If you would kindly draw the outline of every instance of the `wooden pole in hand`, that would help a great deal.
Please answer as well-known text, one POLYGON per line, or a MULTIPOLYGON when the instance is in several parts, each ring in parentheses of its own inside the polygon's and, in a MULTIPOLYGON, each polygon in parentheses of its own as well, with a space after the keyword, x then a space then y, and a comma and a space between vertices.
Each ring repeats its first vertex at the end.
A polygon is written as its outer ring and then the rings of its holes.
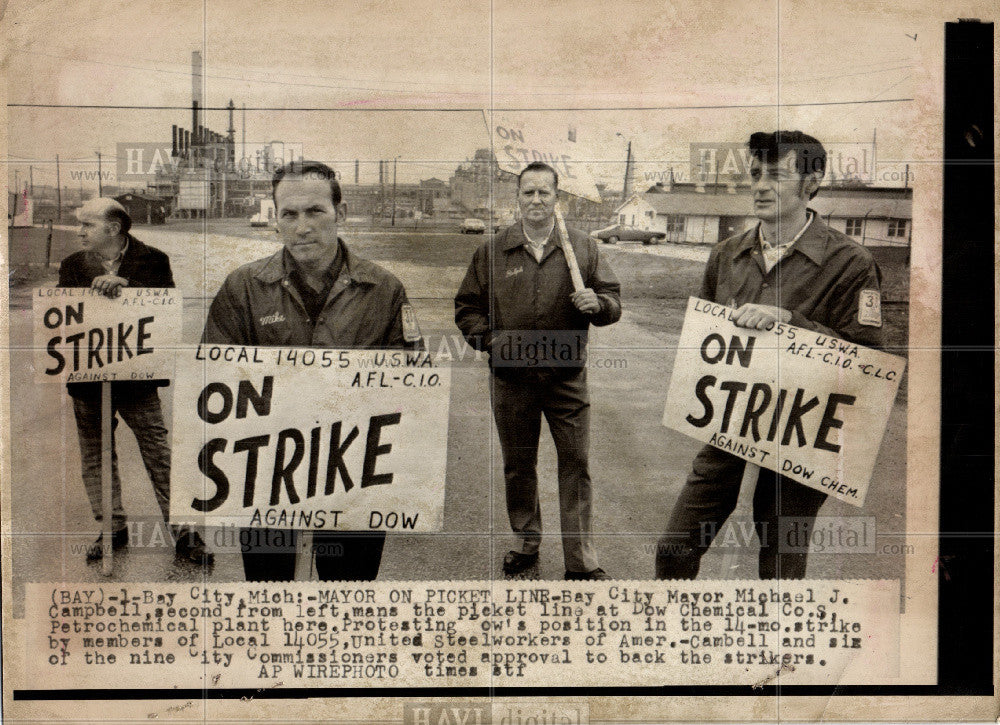
POLYGON ((313 539, 314 533, 310 530, 301 530, 297 532, 296 542, 296 559, 294 575, 294 581, 311 581, 311 569, 313 549, 313 539))
MULTIPOLYGON (((729 547, 723 559, 722 570, 720 578, 725 579, 732 578, 732 570, 736 567, 738 554, 743 547, 744 541, 740 536, 737 546, 733 546, 729 547)), ((752 498, 753 494, 748 492, 755 487, 758 480, 760 469, 758 465, 747 462, 745 466, 739 489, 740 493, 746 492, 752 498)), ((762 547, 766 544, 763 541, 759 543, 762 547)))
POLYGON ((585 287, 576 257, 571 244, 565 222, 559 208, 555 209, 555 217, 559 243, 562 249, 568 265, 574 289, 577 293, 585 287))
POLYGON ((102 567, 102 575, 111 576, 113 565, 113 529, 112 456, 112 420, 111 383, 105 380, 101 385, 101 480, 102 502, 102 542, 103 546, 102 567))

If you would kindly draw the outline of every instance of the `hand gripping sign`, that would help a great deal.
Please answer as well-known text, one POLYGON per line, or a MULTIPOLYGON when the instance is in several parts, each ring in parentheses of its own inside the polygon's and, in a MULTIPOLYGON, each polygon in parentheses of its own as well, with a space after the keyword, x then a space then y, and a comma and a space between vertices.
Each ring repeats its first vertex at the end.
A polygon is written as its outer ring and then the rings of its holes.
POLYGON ((434 531, 442 528, 450 378, 450 369, 434 366, 428 353, 397 350, 381 351, 203 345, 181 354, 174 405, 171 520, 200 521, 206 525, 315 530, 387 530, 434 531))
POLYGON ((663 425, 854 505, 862 506, 905 364, 901 358, 806 329, 780 323, 766 332, 737 327, 730 320, 733 308, 690 297, 667 396, 663 425))
POLYGON ((182 302, 177 290, 152 288, 123 288, 119 296, 112 299, 88 288, 38 288, 33 291, 33 308, 36 382, 106 382, 141 381, 172 378, 174 368, 174 348, 180 334, 182 302))
POLYGON ((124 288, 116 298, 109 298, 90 288, 37 288, 33 291, 34 365, 36 382, 86 382, 101 383, 101 442, 102 539, 103 543, 102 574, 111 575, 113 566, 112 535, 112 383, 160 380, 173 378, 175 346, 180 334, 182 303, 181 296, 172 289, 150 288, 124 288))

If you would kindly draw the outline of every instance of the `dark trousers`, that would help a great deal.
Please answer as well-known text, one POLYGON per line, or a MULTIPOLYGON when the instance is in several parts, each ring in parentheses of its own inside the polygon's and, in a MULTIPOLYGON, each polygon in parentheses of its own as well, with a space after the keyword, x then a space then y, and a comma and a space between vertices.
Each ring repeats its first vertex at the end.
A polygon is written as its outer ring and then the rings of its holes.
MULTIPOLYGON (((378 576, 385 539, 385 532, 341 532, 315 531, 313 535, 313 548, 318 576, 321 581, 372 581, 378 576)), ((290 581, 294 578, 297 531, 286 529, 244 528, 239 532, 245 577, 247 581, 290 581)))
MULTIPOLYGON (((117 394, 112 396, 112 531, 119 531, 126 528, 126 515, 122 503, 117 451, 114 441, 119 416, 126 423, 135 435, 143 462, 152 484, 157 503, 165 522, 169 522, 170 468, 170 451, 158 393, 154 389, 142 394, 117 394)), ((101 466, 102 436, 100 396, 82 396, 73 398, 81 455, 83 483, 95 517, 98 521, 102 520, 101 466)))
POLYGON ((591 538, 591 482, 588 465, 590 404, 586 384, 586 370, 567 376, 549 370, 508 378, 492 375, 492 404, 503 456, 507 510, 512 529, 521 541, 521 553, 532 554, 538 551, 541 539, 542 526, 536 466, 542 415, 547 420, 557 453, 560 520, 565 566, 568 571, 585 572, 599 567, 591 538))
MULTIPOLYGON (((711 446, 705 446, 695 458, 692 469, 671 514, 665 535, 658 542, 656 558, 656 576, 660 579, 692 579, 697 576, 701 558, 728 517, 736 507, 745 461, 711 446)), ((768 469, 761 468, 753 499, 753 516, 757 535, 760 542, 759 575, 761 579, 800 579, 805 577, 807 552, 800 547, 782 547, 784 534, 797 523, 812 522, 828 495, 822 492, 781 476, 768 469)))

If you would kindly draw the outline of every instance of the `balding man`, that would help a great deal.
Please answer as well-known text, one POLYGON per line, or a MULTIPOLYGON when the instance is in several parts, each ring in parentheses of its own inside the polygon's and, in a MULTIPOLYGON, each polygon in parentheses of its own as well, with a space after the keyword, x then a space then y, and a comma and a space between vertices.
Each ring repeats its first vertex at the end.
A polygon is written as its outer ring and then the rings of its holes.
MULTIPOLYGON (((123 206, 111 198, 96 198, 86 202, 77 212, 82 250, 67 257, 60 265, 58 286, 91 288, 109 297, 117 297, 123 287, 173 288, 174 284, 168 255, 143 243, 130 234, 131 219, 123 206)), ((112 382, 112 425, 114 430, 119 416, 134 433, 164 521, 169 524, 169 501, 170 451, 157 388, 169 384, 165 379, 140 382, 112 382)), ((80 445, 83 482, 96 519, 102 520, 101 466, 101 383, 69 383, 66 387, 73 400, 80 445)), ((127 519, 122 504, 118 463, 112 433, 112 545, 115 550, 128 545, 127 519)), ((198 534, 185 528, 174 528, 176 554, 180 557, 201 564, 211 563, 213 557, 198 534)), ((103 533, 86 551, 89 562, 103 557, 103 533)))

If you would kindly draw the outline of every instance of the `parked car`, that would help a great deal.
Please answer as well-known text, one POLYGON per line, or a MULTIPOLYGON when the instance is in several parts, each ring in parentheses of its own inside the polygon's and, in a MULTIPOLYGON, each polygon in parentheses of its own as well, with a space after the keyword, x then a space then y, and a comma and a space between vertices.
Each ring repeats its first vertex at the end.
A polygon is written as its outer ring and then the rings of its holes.
POLYGON ((615 244, 619 241, 640 241, 645 245, 654 245, 666 240, 666 233, 653 230, 646 230, 629 227, 619 224, 615 224, 608 227, 590 232, 590 236, 594 237, 608 244, 615 244))
POLYGON ((486 230, 486 225, 481 219, 475 218, 465 218, 460 226, 460 232, 463 234, 484 234, 486 230))

